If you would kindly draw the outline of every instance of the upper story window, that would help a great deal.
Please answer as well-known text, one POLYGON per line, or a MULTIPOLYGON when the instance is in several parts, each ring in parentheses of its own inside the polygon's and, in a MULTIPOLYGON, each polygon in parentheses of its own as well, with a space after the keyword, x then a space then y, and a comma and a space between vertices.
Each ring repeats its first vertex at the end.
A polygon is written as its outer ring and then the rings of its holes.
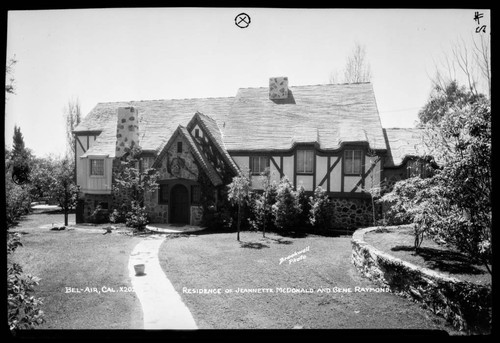
POLYGON ((102 159, 90 159, 90 175, 93 176, 104 176, 104 160, 102 159))
POLYGON ((195 138, 199 138, 199 129, 195 129, 195 138))
POLYGON ((265 156, 251 156, 250 161, 250 167, 252 174, 260 174, 266 171, 266 167, 267 169, 270 165, 270 162, 269 157, 265 156))
POLYGON ((182 142, 177 142, 177 153, 182 153, 182 142))
POLYGON ((422 178, 427 178, 425 177, 431 176, 432 170, 429 164, 425 161, 421 159, 412 159, 414 160, 409 160, 407 163, 407 178, 409 178, 418 176, 422 178))
POLYGON ((314 165, 314 151, 312 150, 297 150, 297 165, 296 167, 297 173, 313 173, 314 165))
POLYGON ((344 153, 344 173, 347 175, 360 175, 362 172, 362 150, 346 150, 344 153))

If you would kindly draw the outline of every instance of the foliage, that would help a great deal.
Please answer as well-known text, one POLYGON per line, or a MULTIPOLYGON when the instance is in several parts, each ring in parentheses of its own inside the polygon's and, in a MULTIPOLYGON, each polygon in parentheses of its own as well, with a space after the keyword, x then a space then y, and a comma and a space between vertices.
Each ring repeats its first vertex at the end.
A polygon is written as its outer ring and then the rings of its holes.
POLYGON ((144 197, 146 193, 152 193, 158 189, 158 185, 157 181, 159 176, 158 172, 153 168, 142 171, 139 166, 141 150, 137 147, 133 147, 119 162, 120 164, 113 171, 113 192, 117 195, 125 196, 127 200, 127 208, 129 203, 131 208, 132 202, 136 202, 140 207, 144 206, 144 197))
POLYGON ((366 59, 366 53, 365 46, 357 42, 356 41, 350 55, 347 57, 345 66, 343 72, 343 78, 338 78, 336 73, 332 73, 330 76, 330 83, 351 83, 370 82, 372 77, 371 69, 369 64, 366 59))
POLYGON ((109 216, 109 221, 114 224, 119 223, 125 222, 125 218, 124 214, 117 210, 118 209, 113 209, 113 210, 109 216))
POLYGON ((270 182, 269 176, 264 174, 261 176, 263 188, 263 192, 255 192, 250 204, 252 217, 249 221, 252 227, 257 230, 262 229, 264 238, 266 230, 270 230, 274 229, 274 224, 272 206, 276 203, 277 187, 276 182, 270 182))
POLYGON ((131 227, 139 231, 143 231, 146 226, 149 222, 149 220, 147 212, 146 207, 142 206, 142 208, 137 201, 132 201, 131 206, 131 210, 127 212, 125 216, 126 222, 125 222, 127 227, 131 227))
POLYGON ((29 182, 30 174, 30 160, 32 159, 32 155, 30 151, 25 146, 24 139, 20 127, 14 126, 13 147, 9 157, 10 162, 12 166, 12 178, 15 183, 20 184, 24 184, 29 182))
POLYGON ((302 211, 296 191, 294 191, 293 186, 286 176, 281 179, 281 180, 277 188, 276 199, 276 203, 272 206, 272 210, 274 218, 274 223, 277 228, 282 230, 287 229, 293 229, 298 228, 300 216, 302 211))
POLYGON ((67 157, 64 158, 55 162, 54 168, 52 174, 48 176, 50 179, 50 186, 49 195, 51 199, 55 200, 62 209, 64 213, 65 225, 68 226, 68 217, 69 211, 75 207, 78 198, 79 188, 75 183, 74 170, 75 172, 73 161, 67 157))
POLYGON ((491 174, 491 109, 489 99, 477 98, 473 104, 460 102, 451 106, 438 123, 429 122, 426 127, 428 151, 442 167, 429 179, 414 178, 398 182, 391 193, 385 195, 383 199, 393 203, 393 210, 401 212, 401 216, 414 222, 420 230, 426 231, 455 246, 458 250, 467 254, 473 261, 481 261, 489 270, 492 255, 491 246, 491 231, 492 221, 491 198, 492 183, 491 174))
POLYGON ((78 125, 81 121, 81 108, 80 103, 78 98, 74 99, 70 99, 67 104, 64 110, 64 115, 66 130, 66 137, 68 148, 68 152, 69 150, 74 158, 75 153, 75 137, 73 131, 78 125))
POLYGON ((250 197, 250 182, 248 177, 240 173, 240 175, 233 177, 232 182, 228 186, 228 191, 227 195, 230 202, 238 207, 237 232, 237 240, 239 241, 240 237, 240 233, 242 212, 242 207, 248 204, 250 197))
POLYGON ((297 198, 300 209, 300 212, 298 216, 298 226, 305 228, 311 225, 310 214, 311 208, 312 206, 310 197, 307 194, 304 187, 300 184, 297 188, 296 193, 297 198))
POLYGON ((331 228, 334 224, 335 209, 333 204, 326 193, 326 191, 321 187, 317 187, 314 193, 314 197, 310 197, 310 222, 312 226, 320 228, 331 228))
POLYGON ((428 123, 434 124, 439 123, 446 114, 453 110, 454 107, 462 107, 472 104, 478 100, 478 96, 484 98, 484 95, 476 95, 470 92, 463 86, 460 87, 456 81, 452 81, 444 85, 436 84, 434 87, 429 100, 419 112, 418 115, 421 125, 428 123))
POLYGON ((6 195, 6 206, 5 210, 6 216, 6 222, 8 226, 14 225, 18 218, 21 216, 29 213, 31 209, 31 198, 29 192, 29 185, 19 185, 13 182, 10 175, 9 176, 7 172, 5 179, 6 195))
POLYGON ((17 62, 14 55, 14 57, 13 58, 9 58, 8 62, 6 66, 6 77, 5 94, 6 92, 5 101, 8 101, 7 94, 15 94, 15 80, 13 76, 12 77, 14 67, 17 62))

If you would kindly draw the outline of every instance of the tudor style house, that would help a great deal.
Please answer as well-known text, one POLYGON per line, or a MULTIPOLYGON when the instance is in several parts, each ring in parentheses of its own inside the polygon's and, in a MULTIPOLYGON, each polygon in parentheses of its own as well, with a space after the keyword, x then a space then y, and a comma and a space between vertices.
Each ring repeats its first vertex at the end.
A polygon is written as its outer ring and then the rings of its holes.
POLYGON ((74 131, 76 148, 76 174, 81 193, 77 213, 77 222, 88 222, 98 205, 104 212, 118 206, 119 199, 112 195, 113 163, 122 157, 127 147, 136 144, 142 149, 141 168, 156 168, 159 173, 159 190, 146 196, 146 206, 152 222, 199 224, 202 216, 201 197, 209 195, 218 203, 221 191, 240 172, 249 172, 253 189, 261 188, 262 172, 267 171, 270 179, 277 181, 286 175, 295 186, 301 185, 310 193, 318 186, 323 187, 334 201, 339 224, 351 227, 368 225, 371 219, 370 189, 411 175, 419 170, 418 158, 423 134, 419 129, 383 129, 381 124, 372 85, 368 83, 289 86, 287 77, 275 77, 269 79, 269 87, 239 89, 235 97, 162 100, 98 103, 74 131))

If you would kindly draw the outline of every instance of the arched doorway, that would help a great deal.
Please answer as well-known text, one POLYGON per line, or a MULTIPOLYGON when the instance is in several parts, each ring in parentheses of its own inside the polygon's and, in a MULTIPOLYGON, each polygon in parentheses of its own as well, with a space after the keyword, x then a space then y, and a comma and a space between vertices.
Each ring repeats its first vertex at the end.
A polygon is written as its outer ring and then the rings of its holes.
POLYGON ((172 188, 170 197, 171 201, 171 214, 170 219, 171 223, 176 224, 189 224, 189 197, 188 190, 185 186, 181 184, 177 184, 172 188))

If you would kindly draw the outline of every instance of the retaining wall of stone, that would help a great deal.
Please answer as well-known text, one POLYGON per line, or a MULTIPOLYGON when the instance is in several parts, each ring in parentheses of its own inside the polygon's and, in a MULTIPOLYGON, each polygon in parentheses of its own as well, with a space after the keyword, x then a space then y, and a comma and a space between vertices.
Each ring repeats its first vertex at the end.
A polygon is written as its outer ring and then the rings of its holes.
POLYGON ((491 313, 492 309, 491 288, 455 279, 429 269, 420 267, 392 256, 371 246, 364 241, 365 233, 379 229, 376 227, 356 230, 352 237, 352 261, 359 272, 379 285, 389 287, 392 292, 421 303, 435 313, 445 318, 459 330, 472 334, 489 334, 491 330, 491 313))

